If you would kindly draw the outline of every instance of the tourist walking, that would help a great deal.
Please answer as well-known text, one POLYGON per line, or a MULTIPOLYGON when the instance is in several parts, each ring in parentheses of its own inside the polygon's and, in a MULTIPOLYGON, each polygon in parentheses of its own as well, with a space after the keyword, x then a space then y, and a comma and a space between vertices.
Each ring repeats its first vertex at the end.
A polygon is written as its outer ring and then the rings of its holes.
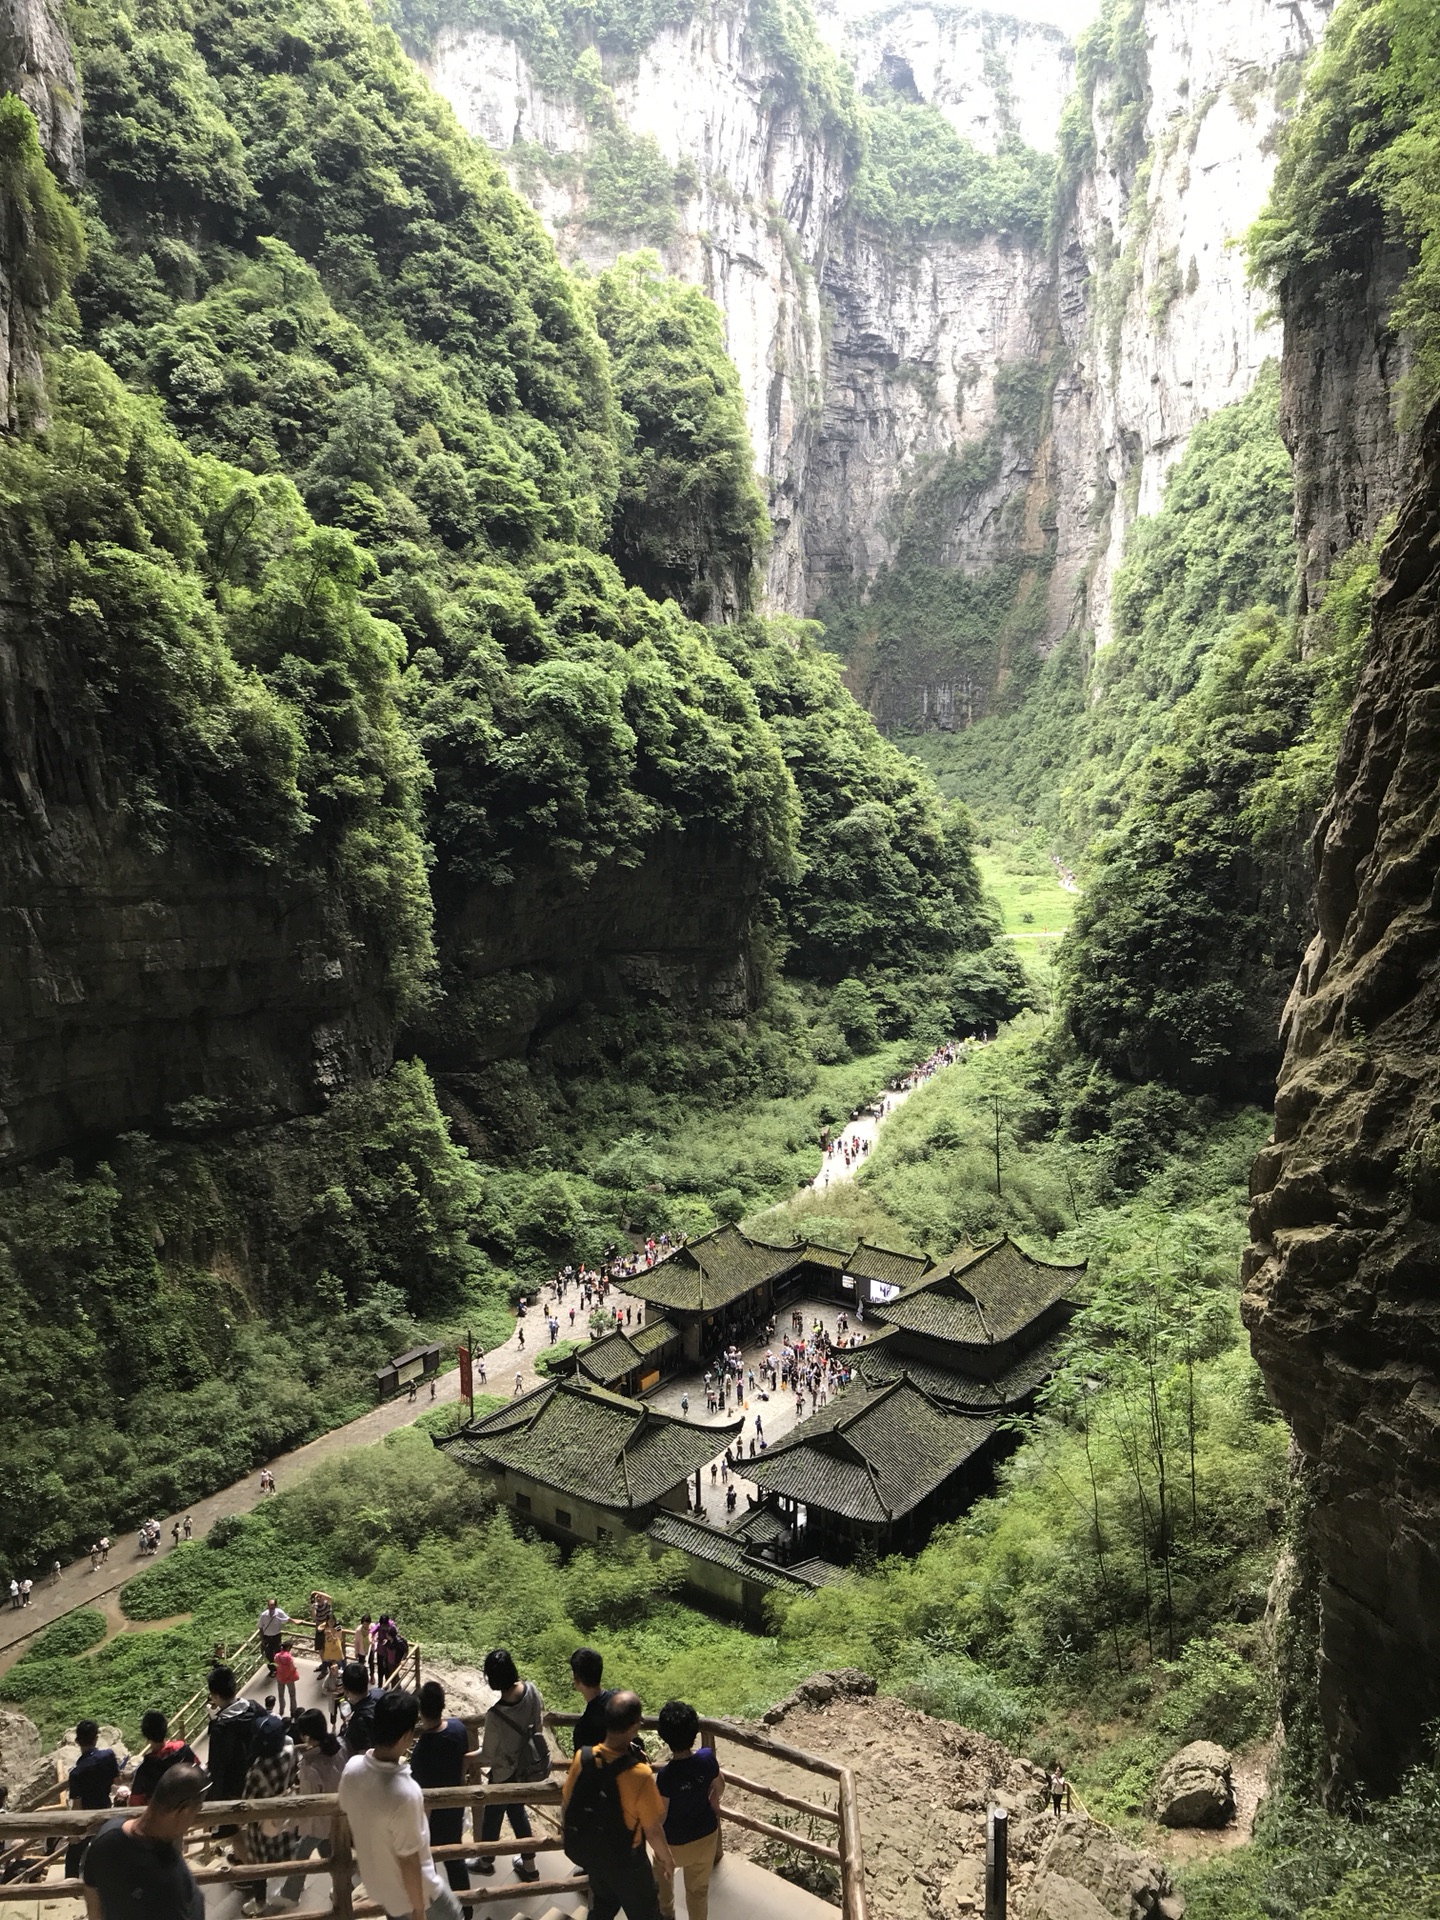
POLYGON ((271 1597, 257 1619, 261 1655, 271 1673, 275 1671, 276 1656, 281 1646, 285 1627, 290 1623, 290 1617, 278 1604, 278 1599, 271 1597))
MULTIPOLYGON (((480 1752, 480 1766, 488 1768, 491 1785, 548 1779, 550 1758, 543 1730, 543 1701, 534 1683, 521 1679, 511 1654, 505 1649, 494 1649, 486 1657, 483 1670, 486 1681, 500 1696, 486 1714, 480 1752)), ((482 1815, 482 1841, 498 1841, 506 1816, 515 1835, 523 1841, 533 1837, 526 1807, 518 1803, 509 1805, 487 1804, 482 1815)), ((540 1878, 533 1850, 521 1853, 515 1869, 516 1877, 530 1882, 540 1878)), ((483 1874, 495 1872, 494 1856, 481 1856, 476 1869, 483 1874)))
POLYGON ((272 1671, 277 1682, 279 1711, 282 1717, 287 1714, 287 1694, 288 1698, 288 1713, 292 1718, 298 1714, 298 1688, 299 1672, 290 1641, 285 1639, 276 1654, 272 1671))
POLYGON ((374 1742, 375 1714, 379 1703, 385 1696, 380 1689, 371 1687, 366 1666, 353 1661, 345 1665, 343 1672, 344 1697, 350 1708, 343 1735, 343 1743, 348 1756, 363 1754, 374 1742))
POLYGON ((565 1812, 565 1846, 568 1856, 586 1871, 590 1879, 589 1920, 613 1920, 622 1909, 629 1920, 659 1920, 660 1908, 655 1879, 644 1846, 648 1838, 661 1876, 673 1878, 674 1863, 664 1829, 664 1809, 651 1768, 632 1747, 644 1710, 637 1694, 625 1689, 614 1694, 606 1709, 606 1733, 602 1745, 582 1748, 571 1761, 562 1796, 565 1812))
MULTIPOLYGON (((110 1807, 113 1788, 121 1773, 121 1766, 113 1750, 99 1747, 99 1726, 93 1719, 85 1719, 76 1724, 75 1739, 80 1751, 76 1762, 69 1772, 66 1783, 67 1804, 72 1809, 99 1810, 110 1807)), ((65 1850, 64 1877, 69 1880, 76 1877, 86 1853, 87 1841, 82 1838, 70 1842, 65 1850)))
POLYGON ((572 1753, 587 1745, 598 1745, 603 1741, 605 1728, 604 1714, 614 1690, 602 1687, 603 1656, 591 1647, 580 1647, 573 1651, 570 1660, 573 1684, 585 1704, 573 1730, 572 1753))
POLYGON ((208 1676, 207 1687, 213 1714, 209 1727, 208 1766, 214 1798, 220 1801, 241 1798, 250 1761, 255 1728, 264 1713, 258 1702, 240 1696, 238 1683, 232 1668, 217 1663, 208 1676))
MULTIPOLYGON (((664 1830, 676 1868, 684 1877, 687 1920, 708 1920, 708 1888, 720 1846, 719 1808, 726 1780, 711 1746, 694 1746, 699 1733, 699 1714, 688 1704, 671 1701, 662 1708, 657 1720, 660 1737, 671 1750, 671 1758, 655 1775, 664 1813, 664 1830)), ((660 1907, 667 1920, 675 1920, 674 1877, 659 1886, 660 1907)))
MULTIPOLYGON (((245 1801, 280 1799, 291 1791, 296 1776, 297 1760, 295 1747, 282 1720, 267 1712, 256 1722, 250 1760, 242 1788, 245 1801)), ((241 1830, 235 1846, 236 1861, 244 1865, 283 1862, 292 1858, 291 1823, 282 1816, 247 1823, 241 1830)), ((241 1891, 250 1896, 242 1901, 242 1913, 253 1916, 265 1909, 267 1884, 264 1878, 241 1885, 241 1891)))
POLYGON ((204 1920, 204 1901, 178 1843, 201 1812, 207 1782, 204 1773, 189 1764, 172 1767, 157 1784, 152 1798, 134 1814, 115 1818, 100 1829, 85 1852, 84 1873, 87 1920, 204 1920))
POLYGON ((1047 1778, 1047 1792, 1051 1801, 1054 1815, 1057 1819, 1063 1811, 1069 1811, 1071 1806, 1071 1797, 1068 1779, 1057 1760, 1053 1765, 1047 1778))
POLYGON ((413 1740, 420 1710, 415 1695, 398 1688, 384 1695, 376 1704, 373 1748, 349 1760, 339 1784, 339 1802, 351 1828, 357 1865, 366 1892, 393 1920, 462 1920, 462 1910, 455 1894, 440 1877, 431 1853, 422 1792, 404 1762, 413 1740))
POLYGON ((183 1739, 170 1737, 166 1715, 156 1708, 143 1713, 140 1729, 146 1744, 129 1786, 128 1803, 132 1810, 146 1805, 153 1797, 160 1780, 175 1764, 198 1768, 199 1763, 193 1751, 183 1739))
MULTIPOLYGON (((297 1791, 302 1796, 337 1793, 347 1758, 332 1730, 328 1729, 324 1712, 313 1708, 302 1711, 294 1720, 293 1731, 297 1753, 297 1791)), ((333 1851, 334 1817, 318 1813, 300 1818, 291 1857, 298 1862, 318 1851, 320 1857, 328 1859, 333 1851)), ((295 1872, 283 1881, 278 1899, 292 1905, 298 1902, 309 1884, 309 1877, 295 1872)))
MULTIPOLYGON (((467 1752, 476 1744, 463 1720, 447 1715, 444 1689, 438 1681, 430 1680, 421 1687, 418 1697, 419 1723, 410 1754, 410 1772, 422 1790, 464 1785, 467 1752)), ((438 1808, 428 1811, 428 1832, 432 1847, 460 1843, 463 1837, 464 1807, 438 1808)), ((442 1863, 451 1889, 459 1891, 469 1890, 469 1874, 463 1859, 456 1857, 442 1863)))

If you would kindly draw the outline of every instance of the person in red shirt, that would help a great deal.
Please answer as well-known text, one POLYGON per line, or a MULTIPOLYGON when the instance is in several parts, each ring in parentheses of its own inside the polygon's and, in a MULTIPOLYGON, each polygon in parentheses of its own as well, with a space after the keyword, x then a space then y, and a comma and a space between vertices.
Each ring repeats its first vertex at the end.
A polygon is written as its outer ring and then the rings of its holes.
POLYGON ((275 1656, 274 1672, 279 1691, 278 1705, 281 1716, 286 1716, 286 1696, 288 1690, 289 1700, 288 1715, 293 1718, 298 1712, 298 1684, 299 1672, 290 1641, 285 1640, 275 1656))
POLYGON ((128 1789, 128 1804, 134 1810, 148 1804, 158 1781, 171 1766, 176 1764, 197 1767, 199 1763, 194 1753, 183 1739, 169 1737, 167 1717, 159 1709, 150 1709, 142 1716, 141 1731, 147 1744, 128 1789))

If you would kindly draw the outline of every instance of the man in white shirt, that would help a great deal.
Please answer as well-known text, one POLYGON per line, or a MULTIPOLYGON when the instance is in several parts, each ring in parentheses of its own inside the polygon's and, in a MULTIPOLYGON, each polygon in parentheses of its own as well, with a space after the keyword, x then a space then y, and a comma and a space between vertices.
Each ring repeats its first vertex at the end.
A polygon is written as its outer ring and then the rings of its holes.
POLYGON ((278 1600, 272 1597, 258 1619, 261 1653, 271 1673, 275 1671, 275 1657, 281 1645, 285 1627, 290 1621, 290 1617, 278 1604, 278 1600))
POLYGON ((413 1778, 405 1757, 412 1743, 419 1714, 418 1702, 414 1694, 398 1689, 384 1693, 374 1704, 374 1747, 348 1761, 339 1786, 339 1804, 350 1825, 358 1871, 367 1894, 381 1906, 390 1920, 463 1920, 461 1905, 438 1871, 432 1858, 422 1791, 413 1778))

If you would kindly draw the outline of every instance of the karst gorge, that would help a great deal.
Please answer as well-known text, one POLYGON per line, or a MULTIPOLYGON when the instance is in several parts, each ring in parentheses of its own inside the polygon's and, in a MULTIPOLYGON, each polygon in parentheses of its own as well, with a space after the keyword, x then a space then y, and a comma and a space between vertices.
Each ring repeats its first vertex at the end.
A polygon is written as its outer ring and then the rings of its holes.
MULTIPOLYGON (((428 1441, 352 1485, 365 1528, 304 1511, 331 1580, 377 1556, 434 1642, 514 1646, 538 1673, 587 1632, 613 1629, 651 1695, 758 1713, 816 1669, 863 1668, 888 1696, 1069 1769, 1093 1814, 1154 1848, 1156 1778, 1187 1742, 1219 1741, 1266 1789, 1249 1839, 1171 1863, 1192 1920, 1372 1920, 1440 1912, 1440 1067, 1440 11, 1421 0, 1101 0, 1091 9, 735 0, 0 0, 0 910, 0 1559, 7 1577, 194 1502, 373 1405, 376 1369, 418 1343, 497 1349, 556 1270, 665 1233, 947 1257, 1009 1235, 1038 1260, 1085 1269, 1077 1315, 985 1494, 914 1554, 872 1555, 745 1629, 682 1601, 674 1553, 555 1549, 472 1495, 428 1441), (855 1179, 813 1185, 832 1133, 919 1060, 971 1042, 884 1121, 855 1179)), ((57 1649, 0 1675, 0 1701, 75 1714, 57 1649)), ((178 1587, 145 1618, 211 1617, 178 1587)), ((942 1887, 897 1914, 968 1915, 942 1887)))

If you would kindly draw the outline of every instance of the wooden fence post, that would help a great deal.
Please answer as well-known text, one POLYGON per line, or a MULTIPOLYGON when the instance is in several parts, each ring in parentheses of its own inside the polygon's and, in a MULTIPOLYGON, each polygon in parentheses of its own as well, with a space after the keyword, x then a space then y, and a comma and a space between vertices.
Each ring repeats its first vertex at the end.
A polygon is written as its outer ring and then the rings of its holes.
POLYGON ((334 1820, 330 1878, 332 1887, 331 1906, 332 1920, 352 1920, 352 1896, 353 1854, 350 1828, 346 1817, 338 1811, 334 1820))

